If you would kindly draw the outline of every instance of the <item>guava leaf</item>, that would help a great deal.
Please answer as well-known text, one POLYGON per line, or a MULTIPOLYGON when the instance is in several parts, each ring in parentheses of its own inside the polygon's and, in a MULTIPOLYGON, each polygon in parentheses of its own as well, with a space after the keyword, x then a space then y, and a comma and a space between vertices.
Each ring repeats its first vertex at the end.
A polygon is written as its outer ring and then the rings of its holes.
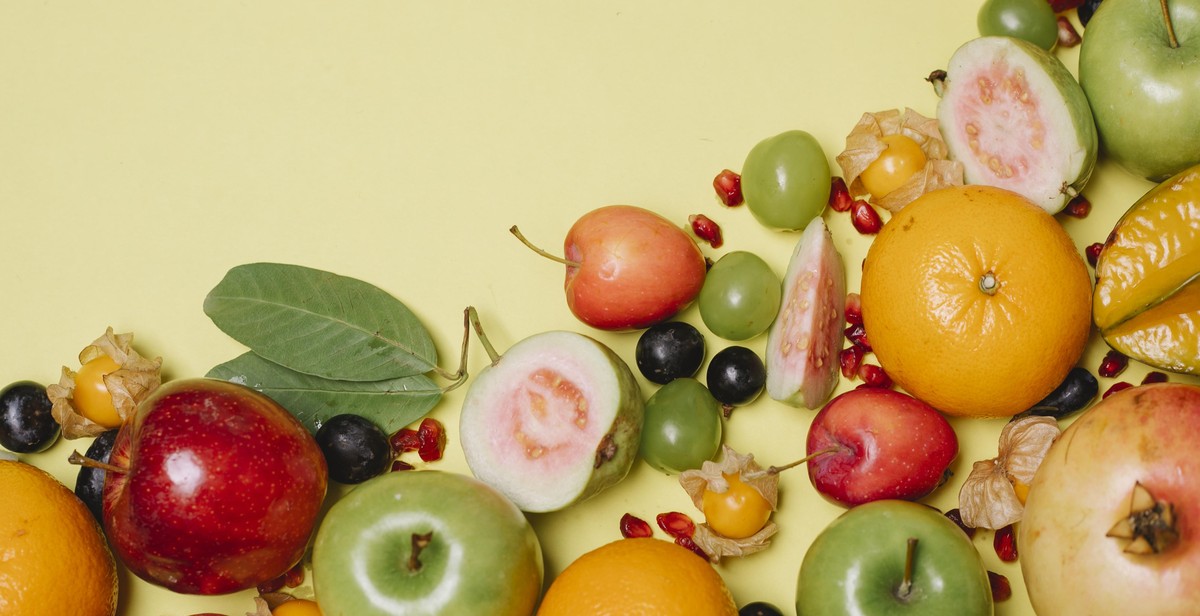
POLYGON ((429 333, 407 306, 381 289, 359 280, 301 266, 271 263, 254 263, 233 267, 210 292, 203 303, 204 311, 221 330, 262 357, 298 372, 334 380, 377 381, 427 373, 437 365, 437 352, 429 333))
POLYGON ((323 422, 338 414, 351 413, 370 419, 388 433, 419 420, 435 406, 442 396, 442 390, 428 376, 421 374, 380 381, 338 381, 300 373, 265 359, 251 351, 210 369, 206 376, 246 385, 267 395, 288 410, 315 434, 323 422))

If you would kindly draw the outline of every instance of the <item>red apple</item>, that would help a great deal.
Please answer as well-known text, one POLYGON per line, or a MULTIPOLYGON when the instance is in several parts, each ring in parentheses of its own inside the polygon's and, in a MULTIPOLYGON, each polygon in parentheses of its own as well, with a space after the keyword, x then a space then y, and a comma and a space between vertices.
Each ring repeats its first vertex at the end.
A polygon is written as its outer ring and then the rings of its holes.
POLYGON ((1037 470, 1029 490, 1018 537, 1018 553, 1032 606, 1040 614, 1195 614, 1200 596, 1200 459, 1195 450, 1200 438, 1200 386, 1180 383, 1164 383, 1129 388, 1109 396, 1078 417, 1055 442, 1037 470))
POLYGON ((901 392, 879 388, 859 388, 841 394, 825 405, 813 419, 807 438, 808 472, 814 487, 829 500, 847 507, 882 499, 917 500, 927 495, 945 481, 949 466, 959 452, 955 431, 943 416, 929 405, 901 392))
POLYGON ((567 265, 565 283, 565 292, 568 306, 574 315, 585 324, 604 330, 641 329, 666 320, 690 304, 700 292, 706 273, 705 259, 695 241, 682 229, 656 213, 635 206, 615 205, 598 208, 579 218, 566 235, 564 246, 567 265))
POLYGON ((286 572, 302 557, 314 528, 327 488, 327 468, 321 452, 308 430, 281 406, 257 391, 233 383, 210 379, 186 379, 168 382, 140 404, 132 418, 120 429, 110 457, 103 497, 104 528, 115 553, 136 576, 180 593, 222 594, 255 587, 286 572))

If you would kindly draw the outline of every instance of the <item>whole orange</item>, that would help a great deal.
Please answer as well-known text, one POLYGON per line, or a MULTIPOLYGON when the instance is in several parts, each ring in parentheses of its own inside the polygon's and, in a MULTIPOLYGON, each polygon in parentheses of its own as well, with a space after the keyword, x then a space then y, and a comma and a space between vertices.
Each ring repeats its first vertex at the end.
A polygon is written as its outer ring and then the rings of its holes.
POLYGON ((118 588, 115 562, 99 526, 86 506, 64 485, 43 470, 21 462, 0 459, 0 487, 9 506, 0 507, 0 614, 15 616, 55 614, 78 616, 111 616, 116 613, 118 588))
POLYGON ((1089 339, 1091 323, 1091 280, 1082 256, 1059 222, 1044 210, 1013 192, 988 186, 970 185, 941 189, 923 195, 892 216, 874 240, 864 261, 860 296, 865 330, 880 365, 902 389, 950 416, 1010 417, 1029 408, 1057 387, 1080 358, 1089 339))
POLYGON ((557 576, 547 591, 537 612, 539 616, 731 616, 737 615, 737 609, 723 579, 708 561, 687 549, 673 543, 653 538, 618 539, 582 555, 557 576))

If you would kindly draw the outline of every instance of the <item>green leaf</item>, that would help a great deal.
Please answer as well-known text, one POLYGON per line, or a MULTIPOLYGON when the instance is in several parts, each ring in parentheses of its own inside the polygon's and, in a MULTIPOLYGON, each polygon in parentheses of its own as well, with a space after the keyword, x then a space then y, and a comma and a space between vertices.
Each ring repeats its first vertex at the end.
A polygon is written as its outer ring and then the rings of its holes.
POLYGON ((335 380, 377 381, 427 373, 437 365, 437 353, 429 333, 406 305, 379 288, 359 280, 301 266, 270 263, 255 263, 233 267, 204 300, 204 311, 220 329, 262 357, 298 372, 335 380))
POLYGON ((420 419, 434 407, 442 396, 442 390, 428 377, 422 374, 387 380, 367 382, 338 381, 302 374, 269 361, 249 351, 241 356, 212 368, 206 376, 246 385, 269 396, 293 414, 314 434, 322 423, 335 415, 349 413, 360 415, 373 421, 389 434, 420 419))

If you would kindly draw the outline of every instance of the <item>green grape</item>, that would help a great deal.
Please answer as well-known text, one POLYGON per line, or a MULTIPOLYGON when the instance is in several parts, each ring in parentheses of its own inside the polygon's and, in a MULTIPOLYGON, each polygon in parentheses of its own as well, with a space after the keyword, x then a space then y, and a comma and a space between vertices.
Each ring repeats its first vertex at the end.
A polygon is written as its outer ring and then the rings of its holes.
POLYGON ((1056 15, 1046 0, 987 0, 981 7, 977 19, 977 27, 982 36, 1009 36, 1030 42, 1049 51, 1057 42, 1058 30, 1056 15))
POLYGON ((743 165, 741 185, 747 207, 760 223, 771 228, 785 230, 802 230, 812 219, 821 214, 828 202, 831 185, 831 173, 825 153, 817 140, 809 133, 799 130, 791 130, 763 140, 751 149, 743 165))
POLYGON ((727 340, 737 341, 749 339, 767 330, 779 312, 782 290, 780 278, 763 259, 752 253, 743 251, 734 251, 722 256, 709 270, 697 300, 701 318, 712 333, 727 340))
POLYGON ((678 473, 688 469, 699 468, 704 461, 713 459, 719 449, 722 437, 721 406, 704 385, 693 378, 678 378, 661 387, 646 402, 640 449, 640 456, 654 468, 667 473, 678 473))

